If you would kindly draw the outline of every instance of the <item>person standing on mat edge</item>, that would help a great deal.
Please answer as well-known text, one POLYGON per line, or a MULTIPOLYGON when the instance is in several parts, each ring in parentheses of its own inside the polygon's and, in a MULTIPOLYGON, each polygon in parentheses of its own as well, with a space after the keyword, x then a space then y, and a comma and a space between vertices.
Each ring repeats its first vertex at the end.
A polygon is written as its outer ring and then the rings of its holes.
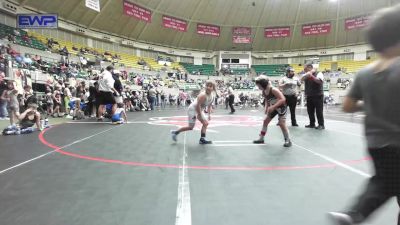
POLYGON ((305 73, 301 79, 301 81, 305 83, 305 92, 307 104, 307 111, 309 116, 310 124, 305 126, 307 128, 315 128, 319 130, 325 129, 324 123, 323 110, 323 73, 319 72, 314 69, 312 64, 307 64, 304 68, 305 73), (318 123, 318 127, 315 126, 315 114, 316 112, 318 123))
MULTIPOLYGON (((368 181, 366 188, 355 202, 352 207, 344 213, 331 212, 330 215, 338 225, 344 225, 361 224, 369 218, 371 214, 379 208, 392 197, 396 197, 400 206, 400 98, 398 97, 400 82, 400 3, 393 7, 380 10, 371 17, 366 32, 367 39, 372 47, 379 55, 379 59, 358 72, 355 80, 343 103, 343 111, 351 113, 363 110, 365 113, 365 133, 368 150, 373 162, 375 173, 368 181)), ((399 212, 397 222, 392 224, 400 225, 400 214, 399 212)))
POLYGON ((208 122, 205 116, 204 111, 207 107, 208 116, 208 120, 211 120, 211 108, 215 98, 216 86, 214 82, 210 81, 206 81, 205 86, 205 90, 199 94, 195 101, 192 102, 188 108, 188 126, 180 128, 179 130, 175 130, 171 131, 172 138, 176 143, 178 134, 185 131, 193 130, 197 118, 202 124, 201 133, 201 137, 198 144, 212 144, 212 142, 205 139, 206 135, 206 131, 208 126, 208 122))
POLYGON ((114 69, 113 66, 107 66, 105 70, 100 74, 98 83, 99 85, 98 91, 99 89, 98 98, 97 96, 96 101, 98 100, 99 104, 98 111, 98 116, 97 120, 102 122, 103 118, 103 114, 105 113, 105 105, 109 104, 113 104, 112 110, 112 114, 113 116, 116 109, 116 102, 113 94, 114 92, 116 96, 120 96, 117 90, 115 90, 114 85, 115 80, 113 79, 112 74, 111 74, 114 69))
POLYGON ((227 85, 228 87, 227 89, 228 95, 229 106, 231 110, 230 114, 231 112, 231 114, 235 113, 234 105, 234 101, 235 97, 233 89, 230 83, 228 83, 227 85))
POLYGON ((287 112, 286 100, 284 96, 280 90, 276 88, 272 87, 272 85, 269 81, 268 77, 263 75, 259 75, 261 76, 257 77, 255 82, 257 87, 261 90, 264 98, 265 112, 266 116, 263 122, 263 126, 260 134, 259 139, 253 141, 254 144, 263 144, 265 135, 266 135, 268 126, 272 119, 278 114, 278 123, 282 131, 284 138, 284 147, 291 147, 292 143, 289 136, 289 131, 286 125, 286 110, 287 112))
POLYGON ((291 116, 291 120, 292 126, 298 126, 296 119, 295 110, 296 112, 297 98, 297 94, 298 92, 297 87, 301 86, 301 82, 298 78, 294 76, 295 72, 293 68, 289 67, 288 67, 286 71, 286 76, 281 79, 279 83, 279 87, 282 91, 286 99, 286 105, 289 107, 291 116))

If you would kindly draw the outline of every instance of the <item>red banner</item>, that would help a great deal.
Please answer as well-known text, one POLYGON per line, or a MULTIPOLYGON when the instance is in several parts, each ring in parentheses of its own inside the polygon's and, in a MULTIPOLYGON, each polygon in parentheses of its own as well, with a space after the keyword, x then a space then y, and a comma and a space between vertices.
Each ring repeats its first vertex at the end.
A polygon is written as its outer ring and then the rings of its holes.
POLYGON ((307 24, 302 26, 302 35, 306 36, 313 35, 329 34, 331 30, 331 25, 330 21, 325 23, 311 24, 307 24))
POLYGON ((252 38, 249 36, 238 36, 234 35, 233 38, 233 43, 238 44, 245 44, 250 43, 252 42, 252 38))
POLYGON ((134 17, 140 20, 142 20, 146 22, 151 22, 151 11, 147 9, 130 2, 124 1, 123 6, 124 10, 124 14, 129 16, 134 17))
POLYGON ((271 27, 269 28, 265 28, 264 31, 264 36, 267 38, 275 38, 286 37, 290 37, 290 27, 271 27))
POLYGON ((219 26, 203 24, 197 24, 197 33, 203 35, 208 35, 218 37, 220 36, 220 28, 219 26))
POLYGON ((232 30, 232 34, 235 35, 251 35, 251 28, 249 27, 234 27, 232 30))
POLYGON ((167 28, 169 28, 180 31, 185 32, 187 31, 187 22, 183 20, 178 19, 173 17, 165 16, 165 14, 162 18, 163 22, 163 26, 167 28))
POLYGON ((368 22, 369 17, 367 16, 361 16, 359 17, 355 17, 346 19, 345 22, 345 29, 348 30, 358 29, 366 27, 368 22))

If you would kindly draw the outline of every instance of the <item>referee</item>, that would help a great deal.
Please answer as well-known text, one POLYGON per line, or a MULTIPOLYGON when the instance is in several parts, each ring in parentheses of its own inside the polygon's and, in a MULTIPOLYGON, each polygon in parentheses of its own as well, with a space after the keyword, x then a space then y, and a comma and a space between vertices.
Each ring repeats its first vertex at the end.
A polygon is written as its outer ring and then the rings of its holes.
POLYGON ((305 83, 305 92, 307 104, 307 110, 310 122, 310 124, 305 126, 307 128, 314 128, 320 130, 325 129, 324 123, 323 110, 323 73, 319 72, 314 69, 312 64, 306 64, 304 71, 305 73, 301 79, 301 81, 305 83), (318 127, 315 126, 315 113, 318 121, 318 127))
POLYGON ((114 79, 111 74, 114 69, 113 66, 107 66, 105 70, 100 74, 98 83, 99 83, 98 93, 98 97, 95 100, 99 102, 98 115, 98 121, 102 121, 103 120, 103 116, 105 109, 105 105, 110 104, 114 105, 113 106, 111 115, 113 115, 116 109, 116 102, 114 97, 113 94, 114 93, 118 96, 120 95, 114 87, 115 80, 114 79))

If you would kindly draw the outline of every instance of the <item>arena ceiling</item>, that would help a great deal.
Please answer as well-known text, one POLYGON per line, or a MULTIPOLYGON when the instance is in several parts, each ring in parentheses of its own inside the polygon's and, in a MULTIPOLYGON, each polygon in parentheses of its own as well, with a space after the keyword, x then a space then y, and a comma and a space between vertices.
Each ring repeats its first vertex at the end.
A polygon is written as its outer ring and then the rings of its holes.
POLYGON ((85 1, 81 0, 14 0, 17 4, 43 12, 58 13, 61 18, 81 25, 90 29, 105 31, 134 40, 181 48, 198 49, 210 51, 221 50, 279 51, 329 47, 363 43, 362 29, 346 31, 344 23, 345 19, 350 17, 368 14, 377 9, 389 6, 400 2, 400 0, 270 0, 125 0, 152 11, 151 23, 147 23, 141 20, 125 15, 123 9, 123 0, 100 0, 101 9, 100 13, 85 7, 85 1), (308 36, 302 35, 302 24, 331 22, 331 30, 329 34, 308 36), (252 44, 232 44, 232 27, 252 27, 252 44), (182 20, 187 21, 187 32, 181 32, 168 28, 163 27, 162 19, 163 15, 171 16, 182 20), (264 38, 264 27, 290 26, 291 36, 284 38, 264 38), (220 26, 220 37, 200 35, 196 32, 198 23, 209 24, 220 26))

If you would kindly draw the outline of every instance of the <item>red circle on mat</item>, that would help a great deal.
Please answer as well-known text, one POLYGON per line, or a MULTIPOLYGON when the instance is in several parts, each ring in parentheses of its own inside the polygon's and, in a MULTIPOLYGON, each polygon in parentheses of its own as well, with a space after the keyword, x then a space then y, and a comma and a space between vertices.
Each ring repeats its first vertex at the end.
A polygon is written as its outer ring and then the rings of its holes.
MULTIPOLYGON (((289 170, 317 169, 318 168, 333 168, 338 165, 332 163, 328 164, 307 165, 303 166, 261 166, 257 167, 247 166, 216 166, 188 165, 184 167, 182 165, 170 164, 152 163, 138 162, 126 161, 111 159, 97 157, 78 154, 67 151, 63 151, 61 147, 56 145, 49 142, 44 138, 44 134, 48 131, 54 127, 44 130, 38 135, 38 139, 45 145, 53 149, 60 154, 72 157, 86 160, 95 161, 106 163, 115 164, 135 166, 146 167, 169 168, 178 168, 176 169, 184 168, 202 170, 223 170, 254 171, 289 170)), ((366 161, 370 160, 369 156, 361 159, 355 160, 351 160, 343 161, 341 162, 350 165, 359 164, 366 161)))

